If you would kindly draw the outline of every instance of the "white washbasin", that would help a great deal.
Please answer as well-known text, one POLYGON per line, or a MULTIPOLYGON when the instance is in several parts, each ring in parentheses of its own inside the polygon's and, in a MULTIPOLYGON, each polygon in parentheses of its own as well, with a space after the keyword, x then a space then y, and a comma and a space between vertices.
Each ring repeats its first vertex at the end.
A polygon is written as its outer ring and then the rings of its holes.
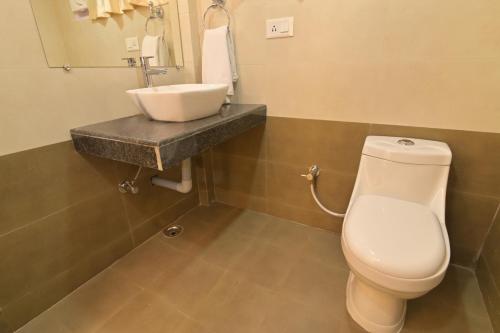
POLYGON ((154 120, 176 122, 184 122, 202 118, 216 114, 225 100, 228 87, 226 84, 183 84, 179 85, 174 85, 128 90, 127 92, 137 106, 145 115, 154 120))

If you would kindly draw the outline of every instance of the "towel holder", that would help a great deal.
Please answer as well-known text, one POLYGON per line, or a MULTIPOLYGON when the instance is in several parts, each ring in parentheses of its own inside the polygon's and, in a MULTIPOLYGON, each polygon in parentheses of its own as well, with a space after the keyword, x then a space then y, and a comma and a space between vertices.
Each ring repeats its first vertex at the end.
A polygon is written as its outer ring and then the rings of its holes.
MULTIPOLYGON (((148 26, 151 20, 156 19, 163 19, 164 17, 164 11, 163 6, 167 5, 168 3, 158 5, 154 5, 154 1, 149 1, 148 3, 149 15, 145 23, 145 31, 147 35, 148 33, 148 26)), ((164 40, 165 37, 165 27, 163 23, 162 26, 162 31, 161 35, 164 40)))
POLYGON ((203 18, 203 29, 206 29, 206 17, 208 13, 211 9, 222 9, 225 13, 227 17, 228 23, 228 28, 229 28, 231 23, 231 19, 229 11, 225 8, 225 0, 212 0, 212 4, 208 6, 204 13, 203 18))

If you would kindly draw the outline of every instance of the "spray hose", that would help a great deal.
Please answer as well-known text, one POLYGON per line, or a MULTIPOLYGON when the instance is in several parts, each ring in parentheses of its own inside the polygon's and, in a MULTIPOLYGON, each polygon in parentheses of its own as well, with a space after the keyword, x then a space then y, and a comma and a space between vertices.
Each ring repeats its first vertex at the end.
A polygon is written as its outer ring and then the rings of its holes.
POLYGON ((301 175, 301 176, 306 178, 310 183, 310 190, 313 197, 315 201, 322 210, 328 214, 337 217, 341 218, 345 217, 345 213, 340 213, 330 210, 323 205, 320 201, 317 195, 316 190, 316 181, 319 176, 320 170, 318 166, 314 165, 309 168, 309 169, 307 174, 305 174, 301 175))

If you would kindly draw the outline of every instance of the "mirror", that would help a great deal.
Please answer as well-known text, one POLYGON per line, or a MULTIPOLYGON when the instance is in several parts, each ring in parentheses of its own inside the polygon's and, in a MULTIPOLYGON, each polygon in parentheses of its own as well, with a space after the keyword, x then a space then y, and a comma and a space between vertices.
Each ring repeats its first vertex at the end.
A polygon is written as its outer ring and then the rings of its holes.
POLYGON ((155 56, 151 61, 152 66, 178 67, 183 65, 182 50, 177 0, 155 0, 154 2, 145 0, 30 0, 47 61, 49 67, 63 67, 67 65, 74 67, 126 67, 128 63, 121 58, 132 57, 138 57, 142 55, 155 56))

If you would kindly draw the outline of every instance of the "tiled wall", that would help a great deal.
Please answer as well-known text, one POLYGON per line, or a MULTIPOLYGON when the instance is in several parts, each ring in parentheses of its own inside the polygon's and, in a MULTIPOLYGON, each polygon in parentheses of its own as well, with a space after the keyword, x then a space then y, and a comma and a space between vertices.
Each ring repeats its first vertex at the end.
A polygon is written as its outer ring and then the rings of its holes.
POLYGON ((476 270, 479 283, 490 317, 492 323, 496 332, 500 332, 500 245, 500 206, 493 224, 488 236, 481 256, 478 262, 477 270, 476 270))
MULTIPOLYGON (((430 0, 399 1, 395 0, 378 1, 368 0, 230 0, 225 3, 232 16, 231 26, 234 37, 240 78, 235 99, 241 103, 260 103, 269 105, 269 114, 273 116, 456 129, 490 132, 500 132, 500 101, 498 90, 500 83, 500 44, 497 37, 500 33, 500 2, 496 0, 442 0, 438 2, 430 0), (265 19, 294 16, 294 38, 265 39, 265 19)), ((228 21, 222 11, 212 10, 206 21, 212 26, 224 24, 228 21)), ((211 0, 198 0, 198 16, 202 16, 211 0)))
MULTIPOLYGON (((473 267, 476 262, 500 200, 500 135, 500 131, 499 64, 500 2, 494 0, 460 1, 394 1, 254 0, 250 1, 230 0, 225 4, 232 16, 231 27, 235 42, 237 63, 240 77, 233 100, 240 103, 259 103, 267 105, 270 118, 265 130, 257 129, 215 150, 213 154, 214 180, 218 200, 263 211, 336 231, 340 230, 340 221, 323 213, 312 200, 305 180, 299 176, 313 163, 318 163, 322 169, 319 184, 320 197, 333 209, 345 209, 353 186, 364 136, 371 134, 412 136, 447 141, 454 152, 448 195, 447 219, 454 263, 473 267), (266 40, 265 35, 265 19, 293 16, 295 20, 294 38, 266 40)), ((485 248, 484 262, 488 261, 489 276, 498 275, 499 255, 494 256, 485 248)), ((224 25, 228 21, 222 11, 212 11, 207 20, 210 26, 224 25)), ((199 20, 211 0, 197 0, 199 20)))
POLYGON ((251 208, 311 225, 339 232, 341 228, 341 220, 323 213, 314 202, 309 191, 308 182, 300 176, 311 164, 318 164, 321 169, 318 185, 319 196, 330 209, 341 211, 346 210, 354 183, 364 140, 367 135, 383 135, 413 137, 443 141, 449 144, 453 153, 453 160, 449 181, 447 203, 447 224, 452 250, 452 262, 471 267, 475 265, 500 201, 500 134, 477 132, 328 121, 270 117, 265 127, 258 128, 218 147, 213 152, 214 181, 217 200, 238 206, 251 208))
MULTIPOLYGON (((79 154, 74 149, 70 141, 57 144, 0 157, 0 332, 10 332, 53 304, 93 276, 198 203, 197 190, 185 195, 150 185, 150 177, 158 171, 144 169, 139 182, 140 191, 138 195, 120 194, 116 186, 121 180, 133 177, 137 169, 132 166, 79 154)), ((168 178, 180 179, 180 168, 174 168, 161 174, 168 178)))
MULTIPOLYGON (((2 41, 6 48, 0 54, 0 76, 8 79, 0 81, 0 106, 1 112, 0 131, 0 156, 63 141, 70 139, 69 129, 93 123, 135 114, 139 111, 126 94, 126 90, 139 87, 142 83, 142 79, 135 70, 128 68, 73 68, 69 74, 58 68, 48 68, 29 1, 29 0, 4 2, 0 15, 0 31, 9 32, 2 34, 2 41)), ((168 75, 154 78, 156 84, 192 83, 196 81, 195 61, 198 61, 199 47, 198 43, 191 43, 192 38, 197 36, 197 30, 192 28, 198 25, 196 15, 190 15, 190 11, 195 11, 196 7, 192 0, 179 0, 179 13, 181 28, 184 62, 182 70, 170 69, 168 75)))

